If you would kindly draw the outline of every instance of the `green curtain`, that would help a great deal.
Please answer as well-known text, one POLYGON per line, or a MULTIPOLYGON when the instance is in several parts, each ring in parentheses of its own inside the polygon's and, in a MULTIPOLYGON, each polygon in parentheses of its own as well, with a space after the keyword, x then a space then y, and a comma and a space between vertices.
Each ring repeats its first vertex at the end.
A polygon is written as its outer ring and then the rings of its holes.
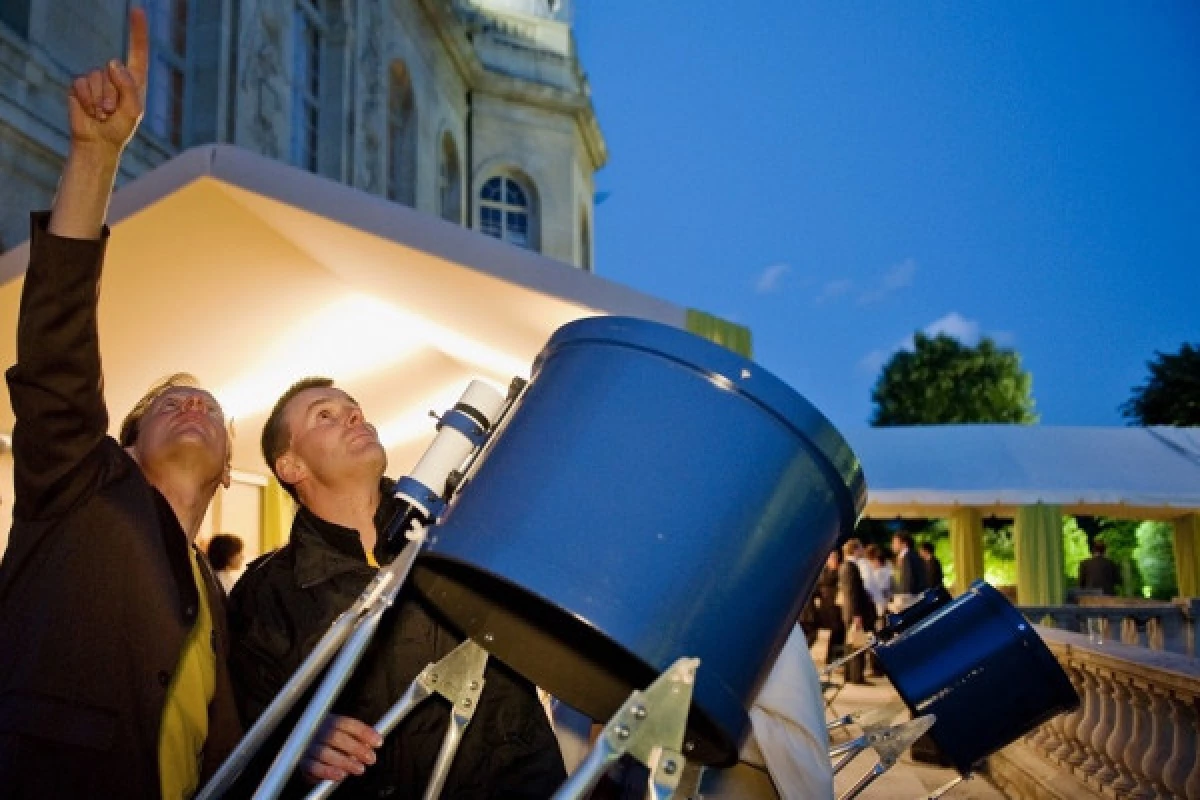
POLYGON ((291 498, 272 475, 263 490, 262 515, 262 552, 266 553, 279 548, 287 541, 294 513, 294 504, 291 498))
POLYGON ((1184 516, 1174 521, 1174 543, 1179 597, 1200 597, 1200 515, 1193 513, 1184 516))
POLYGON ((983 527, 982 513, 975 509, 959 509, 952 514, 949 521, 950 536, 952 553, 955 569, 955 580, 952 588, 955 595, 961 594, 973 581, 984 577, 983 527))
POLYGON ((1036 504, 1019 508, 1015 519, 1014 538, 1017 579, 1017 600, 1020 605, 1061 605, 1065 598, 1065 584, 1062 517, 1061 508, 1055 505, 1036 504))
POLYGON ((686 315, 686 329, 690 332, 712 341, 748 358, 753 358, 751 331, 747 328, 694 309, 688 309, 686 315))

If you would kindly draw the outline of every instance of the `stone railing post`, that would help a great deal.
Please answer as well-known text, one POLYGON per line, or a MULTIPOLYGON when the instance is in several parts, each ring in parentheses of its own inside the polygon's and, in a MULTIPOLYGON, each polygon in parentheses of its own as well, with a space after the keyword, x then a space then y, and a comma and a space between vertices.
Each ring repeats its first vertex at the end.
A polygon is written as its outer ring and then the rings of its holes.
POLYGON ((1097 723, 1090 742, 1096 756, 1097 768, 1089 777, 1100 787, 1107 785, 1116 777, 1117 771, 1107 753, 1106 746, 1115 726, 1116 712, 1115 684, 1110 673, 1104 670, 1097 669, 1095 673, 1097 681, 1096 688, 1100 712, 1097 723))
POLYGON ((1113 674, 1111 684, 1115 716, 1112 731, 1105 745, 1105 750, 1117 773, 1112 782, 1113 789, 1120 795, 1128 794, 1137 785, 1130 768, 1123 757, 1132 737, 1133 729, 1133 699, 1126 676, 1113 674))
POLYGON ((1085 757, 1080 734, 1086 710, 1086 684, 1083 672, 1074 665, 1066 665, 1066 671, 1081 700, 1080 706, 1069 714, 1061 715, 1063 734, 1060 746, 1051 754, 1053 759, 1061 764, 1071 767, 1081 764, 1085 757))
POLYGON ((1153 800, 1158 794, 1143 768, 1144 759, 1151 747, 1153 735, 1153 720, 1151 714, 1151 703, 1150 688, 1140 677, 1134 677, 1129 680, 1128 688, 1130 695, 1131 712, 1133 716, 1133 728, 1127 745, 1122 755, 1122 760, 1128 767, 1135 783, 1130 794, 1136 800, 1153 800))
POLYGON ((1185 790, 1189 775, 1193 770, 1197 756, 1196 726, 1197 720, 1195 698, 1179 692, 1172 692, 1169 696, 1173 726, 1173 740, 1172 753, 1163 770, 1165 787, 1173 794, 1180 797, 1186 797, 1185 790))
POLYGON ((1162 781, 1165 766, 1171 756, 1173 745, 1173 724, 1166 692, 1158 687, 1151 687, 1148 692, 1151 706, 1152 733, 1150 747, 1143 758, 1142 769, 1153 787, 1158 797, 1168 797, 1167 790, 1162 781))
POLYGON ((1085 779, 1088 774, 1094 774, 1102 765, 1096 749, 1092 745, 1092 739, 1098 727, 1102 710, 1102 702, 1099 687, 1099 680, 1092 670, 1081 667, 1080 671, 1084 681, 1084 690, 1081 695, 1084 708, 1084 716, 1078 727, 1077 734, 1083 758, 1076 764, 1078 774, 1085 779))

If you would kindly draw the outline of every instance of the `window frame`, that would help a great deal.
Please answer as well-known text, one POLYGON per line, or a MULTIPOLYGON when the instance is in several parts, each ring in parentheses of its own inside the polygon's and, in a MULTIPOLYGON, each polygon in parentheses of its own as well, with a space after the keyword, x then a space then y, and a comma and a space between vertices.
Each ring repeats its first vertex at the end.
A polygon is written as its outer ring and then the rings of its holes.
POLYGON ((193 35, 195 0, 145 0, 144 6, 147 13, 150 45, 150 58, 144 115, 147 123, 140 128, 160 143, 177 150, 183 150, 189 143, 191 112, 193 35), (165 41, 157 36, 159 16, 179 2, 185 4, 183 53, 175 50, 170 31, 165 41), (156 75, 180 75, 182 90, 175 98, 174 87, 168 87, 165 94, 167 109, 159 109, 160 96, 156 91, 156 75), (178 130, 173 130, 171 114, 171 101, 178 103, 178 130), (161 113, 167 130, 158 130, 155 123, 161 113))
POLYGON ((479 210, 479 229, 483 234, 515 246, 535 252, 540 252, 540 232, 535 189, 531 183, 511 173, 498 173, 485 180, 481 186, 478 194, 479 210), (511 220, 524 215, 524 242, 513 237, 511 220), (523 205, 509 201, 509 185, 520 191, 525 201, 523 205), (485 194, 496 181, 500 181, 500 200, 488 199, 485 194), (499 236, 492 224, 484 222, 489 213, 499 214, 499 236))
POLYGON ((326 39, 330 31, 324 0, 294 0, 293 5, 291 100, 289 135, 289 164, 316 174, 320 172, 323 75, 326 39), (309 31, 314 35, 310 53, 309 31), (308 57, 301 62, 301 52, 307 53, 308 57), (311 84, 315 78, 315 94, 311 84))

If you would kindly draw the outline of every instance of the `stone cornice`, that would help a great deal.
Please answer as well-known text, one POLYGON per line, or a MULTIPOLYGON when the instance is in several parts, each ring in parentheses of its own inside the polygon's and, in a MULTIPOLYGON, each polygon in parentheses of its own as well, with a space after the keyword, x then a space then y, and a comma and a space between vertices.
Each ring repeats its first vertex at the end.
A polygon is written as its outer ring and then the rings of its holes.
POLYGON ((481 61, 471 41, 471 23, 462 19, 452 0, 417 0, 428 16, 463 80, 471 90, 487 94, 504 100, 571 116, 575 121, 594 169, 599 170, 608 160, 607 146, 596 115, 586 78, 578 68, 577 60, 573 59, 575 76, 582 91, 571 91, 490 70, 481 61))

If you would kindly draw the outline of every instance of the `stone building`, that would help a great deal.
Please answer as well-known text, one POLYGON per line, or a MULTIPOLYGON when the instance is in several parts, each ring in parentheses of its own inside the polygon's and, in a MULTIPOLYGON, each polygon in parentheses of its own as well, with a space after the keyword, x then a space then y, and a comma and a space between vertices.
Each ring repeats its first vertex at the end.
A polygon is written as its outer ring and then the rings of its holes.
MULTIPOLYGON (((213 143, 234 144, 590 271, 593 264, 593 176, 608 156, 571 34, 571 0, 142 0, 151 22, 152 60, 145 120, 123 163, 120 181, 128 181, 190 147, 213 143)), ((0 252, 27 237, 27 211, 49 204, 68 144, 64 96, 72 76, 124 51, 128 0, 0 0, 0 252)))

